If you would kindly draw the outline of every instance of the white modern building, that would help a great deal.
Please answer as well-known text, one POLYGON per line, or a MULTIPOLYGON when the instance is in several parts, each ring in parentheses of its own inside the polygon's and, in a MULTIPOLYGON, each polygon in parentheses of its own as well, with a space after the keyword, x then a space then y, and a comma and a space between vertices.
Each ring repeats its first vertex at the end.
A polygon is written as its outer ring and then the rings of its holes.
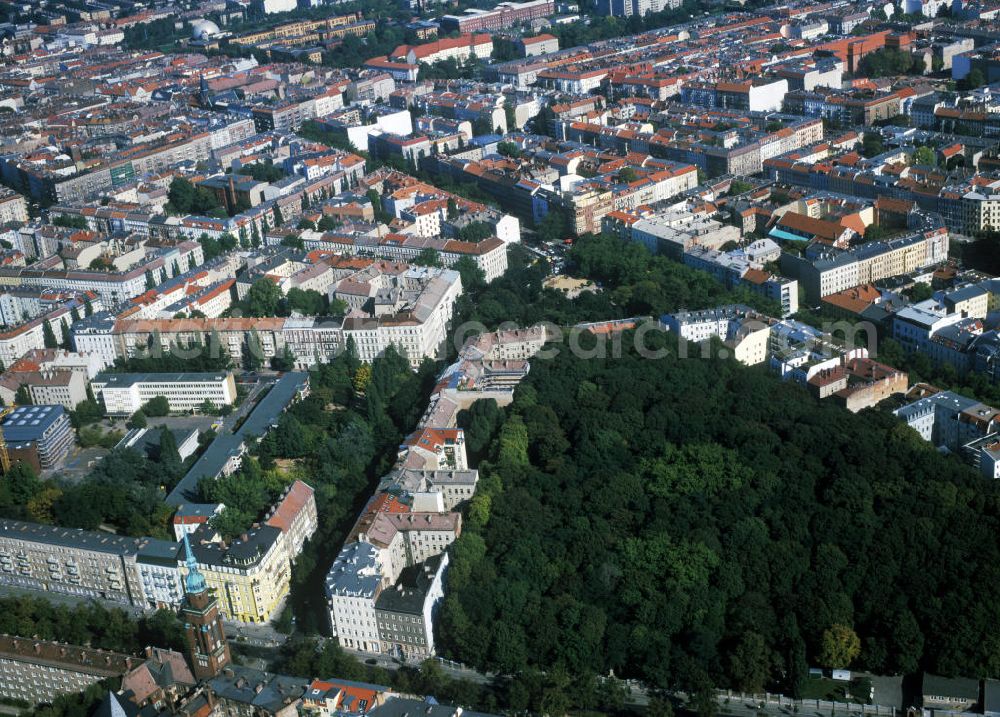
POLYGON ((107 415, 130 415, 136 412, 147 402, 159 396, 166 397, 172 412, 188 411, 196 409, 208 399, 217 407, 232 405, 236 397, 235 383, 231 373, 123 374, 105 373, 95 378, 91 384, 96 398, 103 400, 107 415))

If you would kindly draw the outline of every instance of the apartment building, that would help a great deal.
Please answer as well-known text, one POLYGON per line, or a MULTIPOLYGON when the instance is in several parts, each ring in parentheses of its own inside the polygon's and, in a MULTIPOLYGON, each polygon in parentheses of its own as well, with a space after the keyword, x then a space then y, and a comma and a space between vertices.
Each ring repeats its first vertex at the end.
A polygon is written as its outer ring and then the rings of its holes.
POLYGON ((330 232, 322 234, 307 231, 301 234, 306 249, 324 249, 348 255, 364 255, 400 261, 411 261, 428 248, 436 251, 443 265, 449 267, 464 257, 470 257, 483 272, 488 282, 502 275, 507 269, 507 247, 504 241, 493 236, 476 243, 444 238, 418 236, 399 233, 391 233, 381 237, 358 235, 349 236, 330 232))
POLYGON ((906 393, 908 386, 908 377, 906 373, 895 368, 875 361, 866 357, 853 357, 841 356, 839 362, 815 372, 806 381, 807 388, 820 399, 829 398, 853 413, 869 408, 894 395, 906 393))
POLYGON ((231 406, 236 398, 235 382, 232 373, 221 373, 145 374, 111 373, 100 374, 90 383, 96 398, 104 402, 106 415, 124 416, 133 414, 151 399, 161 396, 168 400, 171 412, 182 412, 196 410, 206 401, 211 401, 215 407, 231 406))
POLYGON ((411 64, 427 63, 431 64, 448 59, 452 59, 460 63, 464 62, 473 56, 480 59, 487 59, 492 57, 493 49, 492 37, 488 34, 466 34, 455 38, 445 38, 418 45, 402 45, 396 48, 390 55, 390 59, 411 64))
POLYGON ((1 635, 0 640, 0 693, 7 699, 23 700, 33 706, 43 703, 52 703, 57 696, 80 692, 104 679, 121 677, 140 661, 129 655, 62 643, 15 636, 1 635))
POLYGON ((945 448, 954 453, 960 453, 963 447, 995 432, 1000 424, 1000 413, 996 409, 951 391, 938 391, 934 389, 934 393, 920 398, 892 412, 919 433, 923 439, 940 448, 945 448))
POLYGON ((522 55, 528 57, 553 53, 559 51, 559 43, 558 38, 550 34, 545 33, 532 37, 527 37, 516 40, 516 44, 520 50, 522 55))
POLYGON ((817 302, 824 297, 862 284, 873 283, 885 278, 902 275, 940 263, 947 259, 949 240, 948 230, 943 225, 936 228, 915 232, 896 239, 866 243, 854 250, 835 253, 830 251, 822 252, 814 259, 783 253, 781 257, 781 268, 783 273, 798 280, 804 287, 810 301, 817 302))
POLYGON ((282 530, 270 524, 250 529, 227 544, 207 541, 206 528, 199 528, 191 534, 190 540, 199 571, 204 577, 209 588, 214 590, 221 611, 227 619, 256 624, 268 622, 288 591, 291 568, 282 530))
MULTIPOLYGON (((771 319, 743 305, 731 305, 707 310, 681 312, 661 317, 661 325, 685 341, 697 344, 703 344, 713 338, 719 339, 730 353, 726 353, 745 365, 760 365, 768 359, 771 319)), ((704 353, 704 348, 695 350, 704 353)), ((685 351, 692 350, 682 346, 685 351)))
POLYGON ((444 597, 444 577, 448 562, 448 553, 441 553, 420 564, 404 568, 395 584, 382 590, 375 601, 375 616, 382 653, 404 660, 422 660, 435 656, 433 625, 438 609, 444 597))
POLYGON ((82 598, 96 598, 133 606, 145 606, 146 600, 137 559, 140 550, 152 545, 157 546, 164 542, 146 538, 130 538, 108 534, 7 520, 0 522, 0 583, 14 587, 55 592, 82 598))
POLYGON ((318 526, 318 520, 314 488, 301 481, 297 480, 286 488, 279 500, 265 516, 264 525, 277 528, 284 534, 284 544, 290 563, 294 562, 303 549, 305 542, 312 537, 318 526))
POLYGON ((499 3, 492 10, 466 9, 462 15, 445 15, 440 19, 442 31, 464 33, 501 30, 536 19, 547 17, 555 12, 555 0, 529 0, 525 2, 516 2, 512 1, 499 3))
POLYGON ((45 348, 28 351, 21 359, 7 367, 13 371, 54 371, 67 370, 79 373, 88 380, 96 376, 106 365, 101 361, 101 357, 95 354, 85 354, 59 349, 52 349, 45 348))
POLYGON ((785 95, 788 91, 788 80, 783 78, 777 79, 773 78, 737 82, 723 81, 708 85, 697 83, 686 83, 681 90, 681 97, 686 102, 708 106, 713 108, 743 110, 753 112, 780 110, 785 95))
POLYGON ((74 342, 80 350, 106 350, 106 337, 110 336, 112 351, 115 357, 125 358, 159 352, 167 355, 173 346, 182 347, 203 346, 204 337, 210 337, 203 350, 211 352, 224 352, 235 360, 253 351, 266 362, 279 353, 283 345, 281 333, 287 319, 277 318, 191 318, 150 320, 112 319, 104 323, 102 332, 88 331, 81 342, 74 326, 74 342), (159 337, 160 347, 150 345, 159 337))
POLYGON ((174 274, 174 266, 181 273, 204 263, 204 255, 201 245, 195 241, 185 241, 159 251, 144 263, 128 270, 117 272, 76 270, 70 271, 28 267, 0 268, 0 282, 6 284, 74 292, 78 294, 93 294, 100 297, 103 306, 114 307, 147 291, 148 276, 159 282, 174 274))
POLYGON ((1 429, 12 461, 25 460, 31 464, 36 471, 46 471, 60 468, 72 445, 75 435, 66 409, 60 405, 32 405, 17 407, 4 418, 1 429))
POLYGON ((598 12, 605 15, 627 18, 634 16, 643 16, 651 12, 660 12, 665 9, 678 7, 680 3, 676 0, 601 0, 597 5, 598 12))
POLYGON ((971 236, 983 231, 996 230, 1000 229, 1000 179, 994 180, 977 175, 970 181, 960 185, 952 185, 942 189, 939 199, 939 209, 950 225, 963 233, 971 236))
POLYGON ((36 405, 59 405, 68 410, 74 410, 80 402, 87 400, 87 379, 85 375, 68 369, 51 370, 45 369, 38 371, 7 371, 0 378, 0 394, 6 406, 15 404, 18 389, 24 387, 28 392, 32 403, 36 405))
POLYGON ((258 132, 274 131, 287 133, 295 130, 305 122, 317 118, 326 116, 344 107, 343 94, 339 87, 330 87, 313 96, 302 100, 285 102, 276 106, 261 106, 252 108, 253 121, 258 132))
POLYGON ((128 182, 144 174, 162 171, 179 162, 210 161, 212 149, 251 137, 255 132, 253 120, 247 119, 236 119, 219 123, 206 131, 190 133, 181 138, 175 133, 163 142, 136 146, 123 153, 128 156, 116 158, 111 161, 104 160, 87 170, 79 171, 72 164, 62 167, 23 161, 14 156, 0 158, 0 170, 7 181, 23 187, 36 199, 58 202, 79 202, 128 182))
POLYGON ((478 480, 478 471, 471 469, 463 470, 435 469, 429 470, 398 467, 385 476, 379 484, 379 491, 396 493, 409 498, 414 510, 430 512, 451 511, 473 498, 478 480))
POLYGON ((366 542, 351 542, 344 545, 327 574, 325 584, 332 634, 343 648, 374 653, 380 653, 382 642, 379 635, 374 603, 384 587, 383 567, 380 561, 380 552, 375 546, 366 542))
POLYGON ((7 224, 13 222, 27 222, 29 218, 27 208, 27 204, 23 195, 6 188, 3 188, 0 192, 0 224, 7 224))

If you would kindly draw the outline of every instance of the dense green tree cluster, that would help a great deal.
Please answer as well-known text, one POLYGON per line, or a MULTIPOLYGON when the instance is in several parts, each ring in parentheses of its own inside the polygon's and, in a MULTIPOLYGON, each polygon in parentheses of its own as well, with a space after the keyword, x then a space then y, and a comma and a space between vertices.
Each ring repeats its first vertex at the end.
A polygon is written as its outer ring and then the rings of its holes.
POLYGON ((309 289, 291 288, 286 296, 282 291, 271 279, 261 278, 252 284, 245 298, 236 306, 245 316, 262 317, 289 316, 293 311, 306 316, 341 315, 346 310, 346 306, 340 299, 330 303, 322 293, 309 289))
POLYGON ((142 407, 142 412, 145 416, 154 417, 161 417, 169 415, 170 411, 170 404, 168 399, 164 396, 158 395, 146 402, 142 407))
POLYGON ((55 524, 93 530, 104 524, 113 526, 121 532, 129 535, 168 538, 173 534, 168 522, 173 509, 164 503, 164 496, 183 475, 183 468, 176 450, 170 460, 156 461, 150 460, 130 448, 113 451, 103 458, 83 480, 78 482, 55 482, 62 494, 52 504, 52 520, 55 524))
POLYGON ((494 235, 494 227, 487 222, 471 222, 458 230, 456 239, 463 241, 477 243, 494 235))
POLYGON ((132 357, 127 359, 117 359, 113 371, 141 373, 174 372, 213 372, 229 368, 232 362, 218 335, 214 333, 207 334, 200 340, 180 347, 171 344, 166 351, 156 351, 161 344, 159 336, 154 333, 148 351, 149 355, 132 357))
POLYGON ((286 173, 281 167, 269 162, 258 162, 242 166, 238 171, 239 174, 249 176, 255 180, 265 182, 275 182, 285 177, 286 173))
POLYGON ((179 32, 175 26, 175 19, 171 17, 157 19, 147 23, 141 23, 124 28, 125 46, 134 49, 151 49, 163 46, 171 46, 178 40, 191 34, 185 25, 185 31, 179 32))
POLYGON ((432 247, 428 247, 420 251, 417 256, 413 258, 412 263, 419 266, 435 267, 439 267, 443 266, 441 261, 439 252, 432 247))
POLYGON ((169 200, 167 209, 178 214, 194 214, 225 217, 229 215, 220 205, 216 196, 212 191, 204 187, 197 187, 188 180, 181 177, 176 177, 169 186, 168 195, 169 200))
POLYGON ((508 321, 525 327, 545 320, 567 325, 597 318, 610 318, 623 316, 622 309, 612 306, 606 294, 585 293, 576 300, 569 300, 560 292, 542 287, 549 273, 548 263, 536 260, 524 249, 513 246, 508 253, 508 271, 488 285, 484 284, 474 265, 461 267, 461 260, 453 267, 461 272, 465 292, 457 301, 459 319, 454 324, 460 326, 465 320, 482 322, 490 330, 508 321), (469 286, 476 283, 485 288, 470 291, 469 286))
POLYGON ((950 390, 1000 408, 1000 384, 994 383, 984 373, 970 372, 961 375, 952 364, 944 362, 934 363, 925 352, 908 352, 895 340, 886 336, 880 336, 877 360, 908 372, 910 383, 927 382, 941 389, 950 390))
MULTIPOLYGON (((204 258, 206 262, 210 261, 215 258, 236 248, 237 244, 237 238, 227 233, 223 234, 217 239, 210 236, 206 233, 199 236, 199 242, 202 246, 204 258)), ((253 224, 253 231, 258 232, 256 224, 253 224)), ((259 235, 254 246, 259 245, 259 235)))
POLYGON ((662 256, 651 255, 643 245, 603 234, 582 236, 568 253, 576 274, 592 279, 607 287, 598 292, 585 292, 571 301, 563 293, 543 285, 550 272, 547 261, 535 259, 525 250, 514 246, 508 253, 509 270, 480 291, 468 291, 470 283, 463 274, 463 285, 468 292, 459 299, 459 314, 463 320, 480 321, 490 329, 508 321, 523 326, 548 321, 567 326, 582 322, 646 315, 657 316, 682 309, 695 309, 737 302, 748 304, 775 316, 780 312, 774 302, 745 290, 730 291, 708 274, 662 256))
POLYGON ((987 82, 983 72, 977 67, 973 67, 964 79, 958 80, 958 90, 971 90, 979 88, 987 82))
MULTIPOLYGON (((757 370, 719 359, 642 359, 624 336, 622 358, 578 358, 565 349, 554 360, 536 360, 501 422, 494 407, 475 408, 462 417, 474 455, 491 445, 462 536, 455 542, 438 638, 448 656, 484 668, 513 673, 527 666, 579 675, 609 673, 640 677, 653 686, 698 689, 713 685, 798 692, 810 664, 862 667, 883 674, 927 670, 947 675, 985 676, 1000 670, 1000 644, 994 635, 1000 607, 980 599, 1000 578, 1000 489, 954 458, 943 457, 888 413, 870 411, 856 416, 757 370)), ((648 347, 672 349, 665 334, 648 335, 648 347)))
POLYGON ((651 254, 644 246, 636 242, 625 242, 611 235, 604 234, 594 237, 583 237, 575 244, 569 255, 583 275, 613 288, 611 298, 615 305, 624 307, 627 315, 650 314, 655 316, 683 308, 694 309, 735 301, 753 306, 771 315, 778 315, 780 311, 776 304, 746 290, 729 291, 708 273, 693 269, 666 257, 651 254))
POLYGON ((876 132, 865 132, 863 136, 862 149, 863 156, 870 158, 879 155, 885 151, 881 136, 876 132))
POLYGON ((108 608, 97 602, 81 602, 74 606, 57 605, 42 597, 19 596, 0 599, 0 634, 35 636, 45 640, 54 640, 136 655, 148 644, 179 650, 183 648, 183 631, 178 619, 172 611, 159 610, 136 621, 125 610, 108 608))
POLYGON ((617 38, 650 30, 660 29, 676 23, 689 21, 692 15, 705 12, 705 6, 696 0, 685 0, 681 5, 658 12, 649 12, 643 15, 635 15, 625 18, 606 16, 588 16, 586 21, 564 24, 554 24, 545 31, 559 37, 560 47, 565 48, 588 44, 596 41, 617 38))
POLYGON ((877 78, 911 73, 922 74, 926 68, 923 61, 915 58, 909 53, 892 48, 884 48, 865 55, 859 65, 859 75, 870 78, 877 78))
POLYGON ((165 493, 183 476, 184 468, 171 435, 154 461, 130 449, 113 450, 99 462, 89 474, 82 479, 71 481, 57 476, 42 482, 28 464, 16 463, 0 485, 0 515, 21 520, 94 530, 104 525, 113 527, 117 532, 133 536, 150 536, 169 539, 173 533, 168 521, 173 510, 164 503, 165 493))
POLYGON ((366 665, 344 652, 335 641, 325 641, 321 646, 315 639, 291 639, 284 646, 274 669, 282 673, 311 679, 317 676, 352 680, 388 686, 404 694, 432 695, 441 702, 492 711, 497 710, 498 704, 493 687, 449 678, 435 660, 427 660, 417 668, 408 666, 390 671, 379 667, 366 665))
POLYGON ((200 481, 198 487, 202 502, 210 503, 221 503, 225 505, 225 509, 211 520, 212 526, 227 541, 249 529, 260 517, 263 512, 278 499, 288 481, 274 471, 263 471, 256 459, 250 458, 245 460, 238 471, 218 479, 207 477, 200 481))
MULTIPOLYGON (((525 669, 514 675, 498 676, 487 685, 449 677, 435 659, 426 660, 417 667, 406 665, 390 671, 376 666, 365 665, 347 654, 332 640, 319 645, 314 639, 294 639, 285 644, 274 668, 277 672, 308 678, 330 676, 388 686, 403 694, 432 695, 441 702, 493 713, 503 710, 509 713, 564 714, 571 708, 582 714, 632 714, 623 709, 625 694, 624 686, 619 680, 600 678, 590 675, 572 676, 559 667, 548 671, 525 669)), ((671 712, 650 713, 650 717, 670 717, 671 712)))
POLYGON ((121 680, 117 678, 108 678, 89 686, 81 692, 61 694, 54 699, 52 703, 38 706, 33 711, 21 713, 27 717, 91 717, 109 691, 116 692, 120 687, 121 680))
POLYGON ((984 231, 977 233, 973 242, 956 242, 952 244, 952 253, 958 256, 963 266, 979 270, 992 275, 1000 275, 1000 233, 999 228, 988 228, 984 231))
POLYGON ((304 138, 365 157, 367 159, 367 153, 360 152, 353 147, 347 138, 346 134, 342 134, 325 130, 312 119, 303 123, 295 132, 304 138))
POLYGON ((246 296, 240 304, 240 307, 246 316, 261 317, 276 316, 283 298, 283 293, 273 280, 266 278, 261 278, 254 282, 248 291, 246 296))
POLYGON ((73 228, 83 230, 89 228, 86 219, 82 216, 61 215, 54 216, 51 221, 53 225, 68 228, 73 228))
POLYGON ((432 63, 419 63, 419 79, 423 80, 454 79, 474 79, 481 74, 482 64, 474 55, 463 62, 451 57, 432 63))

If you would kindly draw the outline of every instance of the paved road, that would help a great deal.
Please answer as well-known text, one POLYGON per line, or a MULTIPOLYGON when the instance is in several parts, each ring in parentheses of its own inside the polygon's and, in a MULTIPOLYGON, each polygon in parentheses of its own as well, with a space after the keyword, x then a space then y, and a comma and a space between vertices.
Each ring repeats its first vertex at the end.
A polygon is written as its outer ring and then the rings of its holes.
POLYGON ((95 464, 111 451, 102 447, 81 448, 74 443, 68 456, 62 467, 57 470, 43 472, 43 477, 58 474, 69 480, 75 481, 80 480, 91 472, 95 464))
POLYGON ((224 629, 229 638, 244 644, 262 647, 274 647, 282 645, 289 637, 277 631, 269 625, 249 625, 224 619, 224 629))
MULTIPOLYGON (((443 672, 450 677, 480 684, 491 683, 495 675, 488 673, 481 673, 465 666, 442 658, 436 658, 443 672)), ((366 665, 375 666, 390 670, 397 670, 403 667, 410 667, 418 669, 421 661, 411 662, 406 662, 384 655, 373 656, 371 654, 353 651, 345 648, 344 652, 366 665)), ((324 642, 333 638, 322 637, 319 641, 324 642)))

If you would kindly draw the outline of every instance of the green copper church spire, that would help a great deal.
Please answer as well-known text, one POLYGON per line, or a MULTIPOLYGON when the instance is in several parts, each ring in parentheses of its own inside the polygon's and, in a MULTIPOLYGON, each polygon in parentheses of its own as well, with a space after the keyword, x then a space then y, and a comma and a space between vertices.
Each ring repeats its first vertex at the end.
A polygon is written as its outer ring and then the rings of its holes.
POLYGON ((193 553, 189 540, 188 533, 184 531, 183 540, 185 551, 186 564, 188 569, 187 575, 185 579, 185 591, 189 594, 199 594, 205 592, 207 588, 206 582, 203 576, 197 568, 197 561, 193 553))

